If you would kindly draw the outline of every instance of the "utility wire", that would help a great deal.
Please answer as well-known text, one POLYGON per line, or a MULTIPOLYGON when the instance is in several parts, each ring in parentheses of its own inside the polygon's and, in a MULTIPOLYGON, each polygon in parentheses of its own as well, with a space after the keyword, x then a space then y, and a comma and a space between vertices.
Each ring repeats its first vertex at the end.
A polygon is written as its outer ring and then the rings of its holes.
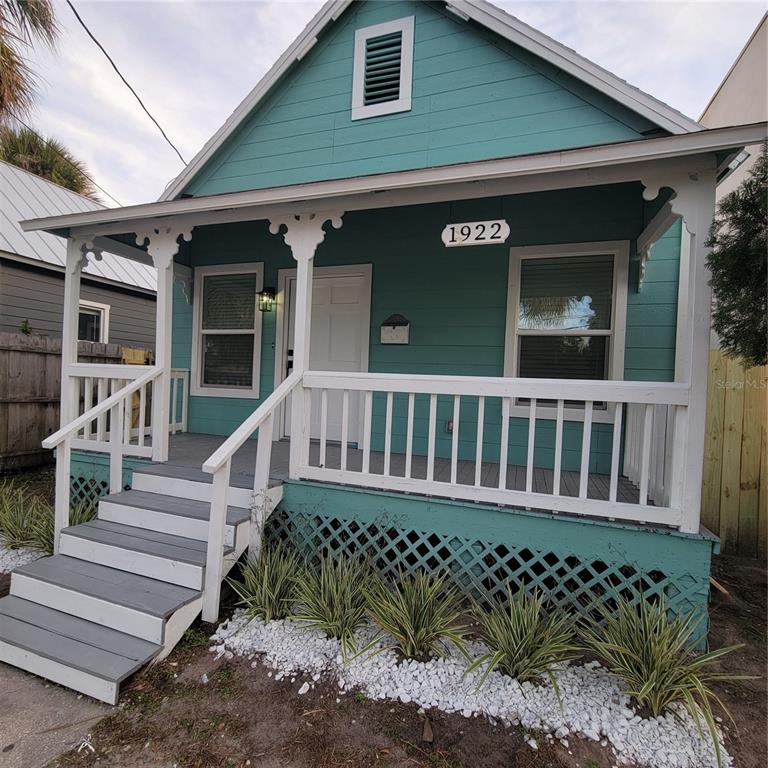
POLYGON ((57 153, 65 161, 76 170, 84 175, 96 188, 113 201, 119 207, 123 207, 123 204, 96 182, 90 174, 86 172, 83 168, 76 165, 51 142, 36 131, 16 115, 14 113, 13 119, 20 124, 57 153))
POLYGON ((124 84, 128 88, 144 111, 156 126, 166 141, 175 152, 183 164, 187 164, 183 157, 175 145, 171 141, 159 123, 150 112, 134 89, 129 83, 123 75, 112 58, 101 43, 90 30, 81 17, 73 4, 70 0, 66 1, 78 21, 87 34, 96 45, 100 49, 124 84))

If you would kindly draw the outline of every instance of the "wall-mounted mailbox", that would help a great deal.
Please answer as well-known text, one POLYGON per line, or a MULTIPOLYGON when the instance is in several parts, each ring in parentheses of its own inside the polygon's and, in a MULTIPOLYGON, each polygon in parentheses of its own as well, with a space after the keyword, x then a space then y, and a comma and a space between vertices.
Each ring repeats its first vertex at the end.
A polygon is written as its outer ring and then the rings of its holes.
POLYGON ((393 314, 384 320, 381 325, 380 340, 382 344, 409 344, 409 338, 410 322, 403 315, 397 314, 393 314))

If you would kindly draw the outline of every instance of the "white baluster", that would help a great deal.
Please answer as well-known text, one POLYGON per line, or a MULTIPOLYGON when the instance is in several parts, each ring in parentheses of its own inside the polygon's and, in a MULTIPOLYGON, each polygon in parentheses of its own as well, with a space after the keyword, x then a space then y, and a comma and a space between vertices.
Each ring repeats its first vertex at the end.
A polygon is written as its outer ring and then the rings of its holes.
MULTIPOLYGON (((319 467, 325 467, 326 463, 327 435, 327 422, 328 400, 328 392, 326 388, 321 389, 320 435, 319 456, 319 467)), ((259 434, 262 435, 261 428, 259 434)))
POLYGON ((110 456, 110 493, 117 493, 122 491, 123 436, 125 407, 123 399, 110 408, 110 438, 109 442, 110 456))
POLYGON ((531 493, 533 489, 534 454, 535 446, 536 421, 537 403, 536 398, 530 398, 529 405, 529 420, 528 441, 526 471, 526 492, 531 493))
POLYGON ((145 385, 139 389, 139 404, 138 427, 138 446, 143 447, 145 443, 145 432, 146 410, 146 390, 149 385, 145 385))
POLYGON ((370 464, 372 409, 372 405, 373 395, 372 391, 366 391, 364 397, 364 405, 363 446, 362 472, 366 474, 370 472, 370 464))
POLYGON ((405 470, 405 477, 410 478, 412 474, 412 460, 414 411, 415 407, 415 394, 411 392, 408 396, 407 427, 406 432, 406 447, 405 470))
POLYGON ((475 469, 474 486, 478 488, 481 484, 482 464, 483 448, 484 426, 485 396, 479 396, 478 403, 477 421, 476 444, 475 469))
POLYGON ((589 474, 589 465, 591 442, 591 438, 593 411, 593 402, 588 400, 585 405, 581 454, 579 493, 579 498, 587 498, 589 474))
POLYGON ((460 395, 454 395, 452 429, 451 465, 451 484, 455 485, 457 482, 457 471, 459 444, 460 408, 460 395))
POLYGON ((619 460, 621 441, 622 411, 622 403, 615 403, 615 407, 612 439, 611 468, 609 492, 609 501, 615 502, 617 497, 619 460))
POLYGON ((645 404, 642 434, 641 462, 640 473, 639 504, 643 505, 647 504, 649 481, 650 459, 650 454, 652 439, 653 411, 653 405, 645 404))
POLYGON ((508 462, 509 429, 510 409, 510 399, 505 396, 502 400, 501 431, 501 436, 498 485, 499 489, 506 489, 508 462))
POLYGON ((555 441, 555 450, 553 480, 553 496, 560 496, 561 471, 562 459, 563 428, 564 406, 564 401, 560 398, 557 402, 556 428, 555 441))
POLYGON ((341 443, 341 470, 345 471, 347 468, 348 438, 349 418, 349 391, 345 389, 343 393, 342 406, 341 443))
POLYGON ((385 431, 384 464, 383 475, 390 476, 391 456, 392 430, 393 400, 393 391, 389 391, 386 398, 385 431))
POLYGON ((70 500, 70 476, 71 446, 70 439, 66 437, 56 448, 55 500, 54 554, 58 554, 60 534, 61 530, 69 526, 70 500))
MULTIPOLYGON (((84 382, 84 412, 93 407, 93 377, 85 377, 84 382)), ((84 435, 85 439, 89 440, 93 439, 93 430, 95 425, 93 423, 89 423, 84 430, 84 435)))
POLYGON ((211 505, 206 560, 204 591, 203 595, 202 614, 203 620, 210 623, 217 621, 219 612, 219 601, 223 568, 223 550, 224 546, 231 460, 227 460, 214 474, 211 495, 211 505))
POLYGON ((427 450, 427 480, 431 482, 434 478, 435 450, 437 394, 430 394, 429 409, 428 443, 427 450))
MULTIPOLYGON (((251 518, 249 541, 249 559, 256 559, 260 552, 265 520, 271 511, 268 494, 272 445, 272 437, 274 421, 274 411, 271 411, 259 428, 254 475, 254 507, 252 511, 251 518)), ((323 394, 327 393, 323 389, 323 394)))
POLYGON ((176 435, 178 423, 178 405, 179 383, 179 379, 175 374, 172 379, 172 398, 170 406, 170 410, 171 416, 170 420, 171 424, 171 434, 176 435))

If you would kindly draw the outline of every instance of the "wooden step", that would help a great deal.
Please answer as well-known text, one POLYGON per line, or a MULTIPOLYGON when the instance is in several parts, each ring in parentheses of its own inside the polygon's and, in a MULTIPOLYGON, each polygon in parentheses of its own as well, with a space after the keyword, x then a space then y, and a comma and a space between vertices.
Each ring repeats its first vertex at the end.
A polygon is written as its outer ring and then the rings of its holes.
MULTIPOLYGON (((133 470, 132 489, 211 503, 212 475, 194 467, 181 467, 158 463, 133 470)), ((248 475, 232 473, 230 477, 229 502, 236 507, 249 509, 253 501, 253 477, 248 475)))
MULTIPOLYGON (((134 489, 102 497, 99 503, 98 518, 104 520, 195 539, 207 542, 210 511, 210 503, 208 502, 134 489)), ((227 524, 225 530, 225 544, 232 547, 235 543, 237 526, 250 523, 250 510, 235 506, 229 506, 227 512, 227 524)))
POLYGON ((93 623, 14 596, 0 598, 0 660, 111 704, 116 704, 120 682, 144 665, 161 651, 161 646, 93 623))
POLYGON ((166 622, 178 610, 201 596, 200 591, 194 590, 60 554, 52 557, 42 559, 13 571, 10 594, 158 644, 164 643, 166 622))
MULTIPOLYGON (((69 556, 197 590, 203 588, 203 576, 206 559, 206 542, 98 519, 84 524, 62 530, 60 540, 60 553, 69 556)), ((226 545, 223 551, 224 556, 233 554, 234 548, 226 545)))

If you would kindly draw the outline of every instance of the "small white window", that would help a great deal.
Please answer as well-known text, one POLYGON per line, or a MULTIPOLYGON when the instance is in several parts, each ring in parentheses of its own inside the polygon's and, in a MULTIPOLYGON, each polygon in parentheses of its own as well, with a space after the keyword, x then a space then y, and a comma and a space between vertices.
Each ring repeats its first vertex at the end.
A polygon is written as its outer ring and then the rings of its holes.
MULTIPOLYGON (((616 242, 535 247, 512 248, 510 261, 505 376, 525 378, 580 379, 623 379, 628 250, 626 242, 616 242)), ((572 408, 584 407, 579 403, 565 403, 572 408)), ((596 403, 597 410, 606 408, 596 403)))
POLYGON ((107 343, 109 336, 109 317, 110 305, 106 304, 82 300, 79 305, 78 330, 78 340, 103 343, 107 343))
POLYGON ((193 349, 193 374, 191 394, 230 397, 258 397, 262 330, 262 314, 259 310, 257 293, 263 288, 263 263, 195 268, 194 312, 195 342, 193 349))
POLYGON ((414 21, 412 16, 356 30, 355 36, 354 65, 351 120, 378 116, 411 110, 411 100, 413 57, 414 21))

